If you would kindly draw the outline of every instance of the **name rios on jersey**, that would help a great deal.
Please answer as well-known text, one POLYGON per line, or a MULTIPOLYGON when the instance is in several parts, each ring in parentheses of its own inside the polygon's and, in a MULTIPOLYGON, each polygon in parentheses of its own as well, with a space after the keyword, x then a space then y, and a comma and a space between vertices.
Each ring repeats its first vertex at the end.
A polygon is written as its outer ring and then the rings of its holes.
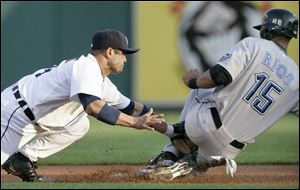
POLYGON ((273 60, 271 53, 270 53, 266 51, 265 54, 262 64, 266 66, 268 68, 273 72, 275 73, 278 78, 282 80, 285 85, 290 85, 294 78, 293 74, 288 71, 287 67, 283 64, 281 64, 279 59, 276 58, 273 60))

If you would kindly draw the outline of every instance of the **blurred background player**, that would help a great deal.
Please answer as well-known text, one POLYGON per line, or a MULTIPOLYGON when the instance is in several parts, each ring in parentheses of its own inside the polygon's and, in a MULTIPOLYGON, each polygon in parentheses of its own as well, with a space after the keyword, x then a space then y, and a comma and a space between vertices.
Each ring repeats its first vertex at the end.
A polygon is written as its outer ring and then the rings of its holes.
POLYGON ((251 27, 261 20, 260 10, 250 2, 240 1, 187 1, 185 7, 182 13, 182 18, 180 22, 179 48, 182 62, 187 69, 198 69, 201 73, 207 70, 216 64, 219 58, 223 55, 225 50, 229 49, 242 39, 249 36, 260 37, 255 31, 251 30, 251 27))

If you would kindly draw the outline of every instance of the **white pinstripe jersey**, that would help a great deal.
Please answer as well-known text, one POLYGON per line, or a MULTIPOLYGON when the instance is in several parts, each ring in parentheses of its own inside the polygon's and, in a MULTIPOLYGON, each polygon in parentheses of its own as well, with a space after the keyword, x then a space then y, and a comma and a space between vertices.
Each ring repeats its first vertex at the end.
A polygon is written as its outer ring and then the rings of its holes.
POLYGON ((93 55, 89 54, 86 56, 82 56, 78 59, 67 60, 63 61, 57 66, 51 68, 39 70, 32 74, 24 77, 18 81, 21 96, 27 103, 37 119, 52 111, 61 105, 73 101, 80 103, 77 94, 82 93, 89 94, 98 97, 104 101, 118 109, 124 108, 129 104, 130 100, 119 92, 116 86, 112 83, 108 77, 103 78, 100 67, 93 55))
POLYGON ((249 37, 242 40, 234 46, 230 52, 226 54, 219 60, 218 64, 224 67, 232 75, 232 82, 224 88, 220 87, 216 88, 215 92, 212 96, 212 99, 215 103, 221 117, 223 125, 232 136, 241 142, 249 142, 257 136, 269 128, 287 112, 292 111, 299 116, 299 69, 295 63, 280 46, 271 41, 253 37, 249 37))

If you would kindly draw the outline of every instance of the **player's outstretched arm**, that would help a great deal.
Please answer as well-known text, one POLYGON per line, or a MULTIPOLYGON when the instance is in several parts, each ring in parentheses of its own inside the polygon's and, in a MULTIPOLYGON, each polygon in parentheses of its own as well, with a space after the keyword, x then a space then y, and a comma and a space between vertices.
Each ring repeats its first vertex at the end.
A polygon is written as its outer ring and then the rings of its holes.
POLYGON ((153 110, 151 107, 150 109, 147 113, 143 115, 138 117, 134 117, 121 113, 118 123, 122 125, 121 123, 125 122, 125 126, 127 126, 126 123, 128 121, 132 118, 133 118, 133 124, 128 125, 131 126, 137 129, 146 129, 154 131, 154 128, 150 127, 153 125, 159 124, 165 121, 163 117, 163 114, 153 114, 153 110))
POLYGON ((149 126, 152 125, 160 123, 164 121, 163 116, 164 115, 158 114, 151 114, 153 113, 153 109, 152 108, 145 114, 139 117, 135 117, 125 114, 109 105, 105 102, 99 99, 97 99, 85 106, 85 111, 90 115, 105 123, 113 125, 119 125, 126 126, 138 129, 142 129, 155 130, 149 126))
POLYGON ((130 100, 130 102, 128 106, 122 109, 120 109, 121 112, 131 116, 138 117, 145 114, 150 111, 150 108, 149 108, 145 105, 139 102, 132 100, 130 100))

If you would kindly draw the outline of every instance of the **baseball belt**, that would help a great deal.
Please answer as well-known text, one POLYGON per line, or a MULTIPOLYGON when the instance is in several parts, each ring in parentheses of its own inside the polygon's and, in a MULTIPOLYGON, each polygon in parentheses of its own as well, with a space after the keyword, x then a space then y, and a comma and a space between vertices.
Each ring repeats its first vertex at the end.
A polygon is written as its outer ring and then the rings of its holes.
POLYGON ((30 109, 27 104, 21 97, 18 86, 16 86, 12 88, 13 94, 15 97, 20 106, 23 110, 25 114, 31 121, 35 121, 35 117, 31 110, 30 109))
MULTIPOLYGON (((217 110, 215 107, 212 107, 210 108, 213 120, 217 129, 220 129, 222 127, 222 123, 217 110)), ((240 149, 244 149, 242 148, 246 145, 245 144, 240 142, 235 139, 234 140, 230 142, 230 146, 231 145, 236 148, 240 149)))

